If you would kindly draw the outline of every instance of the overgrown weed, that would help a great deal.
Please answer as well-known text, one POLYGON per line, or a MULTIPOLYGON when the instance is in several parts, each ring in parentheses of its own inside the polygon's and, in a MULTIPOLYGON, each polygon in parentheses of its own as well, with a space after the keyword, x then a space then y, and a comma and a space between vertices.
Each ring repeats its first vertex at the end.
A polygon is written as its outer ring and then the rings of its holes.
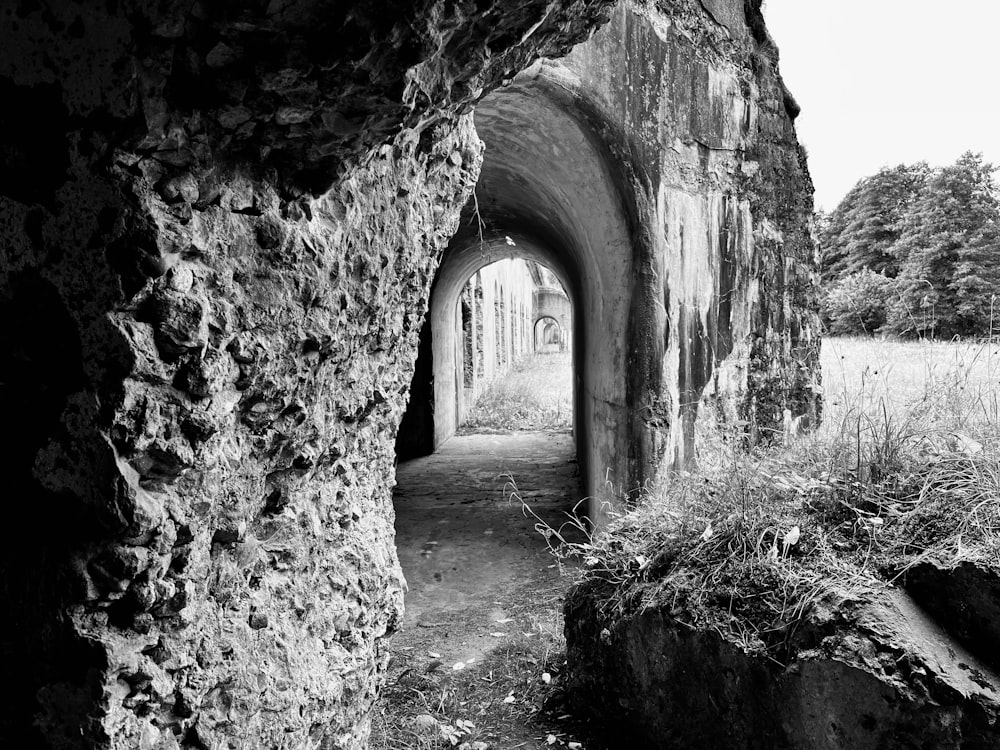
POLYGON ((478 398, 463 422, 463 431, 564 430, 572 427, 572 372, 571 355, 567 352, 529 355, 517 362, 509 373, 493 382, 478 398))
POLYGON ((605 614, 612 619, 650 607, 665 609, 682 625, 716 630, 747 651, 785 662, 788 640, 810 609, 824 602, 841 604, 866 597, 896 581, 910 566, 926 559, 944 567, 970 561, 1000 570, 1000 426, 996 410, 1000 361, 995 344, 903 343, 836 339, 824 342, 824 378, 828 410, 823 426, 778 450, 742 452, 740 430, 703 426, 697 473, 677 473, 649 492, 635 510, 617 519, 605 535, 570 549, 583 560, 587 586, 601 586, 605 614))

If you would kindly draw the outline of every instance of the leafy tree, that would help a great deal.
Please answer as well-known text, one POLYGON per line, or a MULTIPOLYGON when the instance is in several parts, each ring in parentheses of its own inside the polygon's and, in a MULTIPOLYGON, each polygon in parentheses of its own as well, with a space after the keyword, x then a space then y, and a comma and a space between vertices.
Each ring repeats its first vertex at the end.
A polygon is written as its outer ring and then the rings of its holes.
POLYGON ((1000 331, 1000 320, 995 320, 1000 313, 1000 212, 995 212, 994 216, 986 218, 984 224, 958 253, 954 277, 950 286, 956 297, 959 322, 961 328, 971 333, 992 335, 996 331, 1000 331))
POLYGON ((857 208, 865 180, 860 180, 844 197, 832 213, 825 214, 821 212, 816 213, 816 225, 819 238, 821 270, 821 276, 825 282, 842 275, 847 251, 845 234, 850 218, 857 208))
POLYGON ((821 238, 826 236, 829 231, 831 215, 821 209, 817 209, 814 213, 814 226, 817 236, 821 238))
POLYGON ((881 273, 877 273, 868 269, 856 273, 850 274, 835 282, 825 298, 823 308, 823 317, 829 333, 834 335, 874 334, 886 323, 886 313, 892 299, 894 282, 881 273))
POLYGON ((890 313, 889 328, 900 335, 936 335, 946 337, 984 333, 988 329, 990 301, 1000 282, 1000 246, 999 237, 1000 205, 992 175, 994 168, 983 160, 981 155, 967 152, 953 165, 943 168, 932 175, 904 219, 900 238, 890 252, 902 260, 897 286, 897 298, 890 313))
POLYGON ((822 273, 824 280, 831 281, 868 269, 891 278, 897 276, 901 260, 894 251, 901 236, 904 219, 911 205, 926 181, 930 170, 924 162, 913 166, 901 165, 891 168, 884 168, 874 175, 860 180, 830 215, 825 229, 821 231, 820 240, 823 253, 822 273))

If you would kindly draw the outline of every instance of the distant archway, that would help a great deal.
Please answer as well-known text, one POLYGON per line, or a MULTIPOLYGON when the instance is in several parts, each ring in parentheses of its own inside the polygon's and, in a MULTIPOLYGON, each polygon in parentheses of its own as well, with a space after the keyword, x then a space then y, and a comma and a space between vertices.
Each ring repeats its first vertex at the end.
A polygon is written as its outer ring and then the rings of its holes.
POLYGON ((550 316, 537 317, 534 326, 534 350, 539 353, 565 351, 566 345, 566 336, 558 320, 550 316))
MULTIPOLYGON (((455 368, 463 373, 460 385, 454 392, 457 427, 463 424, 470 408, 490 385, 535 351, 531 322, 533 316, 538 279, 546 270, 533 261, 515 257, 487 263, 473 271, 458 293, 460 321, 456 319, 457 327, 454 332, 454 352, 455 368)), ((444 347, 448 347, 449 329, 439 329, 437 334, 444 347)), ((449 378, 447 366, 437 368, 434 379, 449 378)), ((435 362, 445 361, 447 356, 440 351, 435 362)), ((452 397, 445 388, 439 390, 448 398, 452 397)))

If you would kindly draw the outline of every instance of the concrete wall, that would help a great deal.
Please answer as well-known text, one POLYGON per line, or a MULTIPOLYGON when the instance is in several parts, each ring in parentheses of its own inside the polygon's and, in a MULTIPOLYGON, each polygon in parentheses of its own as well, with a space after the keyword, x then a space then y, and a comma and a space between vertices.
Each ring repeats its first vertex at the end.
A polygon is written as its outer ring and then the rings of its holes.
MULTIPOLYGON (((814 246, 810 235, 811 187, 792 127, 793 106, 774 68, 776 52, 753 5, 721 3, 710 13, 683 3, 660 9, 628 2, 617 5, 608 24, 564 59, 540 62, 479 103, 474 121, 487 150, 475 200, 443 259, 434 296, 444 295, 446 310, 457 292, 454 285, 486 247, 502 253, 510 237, 521 255, 553 268, 572 297, 579 458, 596 521, 602 500, 615 504, 695 459, 694 426, 703 397, 725 418, 746 425, 751 441, 769 440, 786 409, 808 422, 817 418, 814 246)), ((443 373, 450 363, 435 362, 435 372, 443 373)))

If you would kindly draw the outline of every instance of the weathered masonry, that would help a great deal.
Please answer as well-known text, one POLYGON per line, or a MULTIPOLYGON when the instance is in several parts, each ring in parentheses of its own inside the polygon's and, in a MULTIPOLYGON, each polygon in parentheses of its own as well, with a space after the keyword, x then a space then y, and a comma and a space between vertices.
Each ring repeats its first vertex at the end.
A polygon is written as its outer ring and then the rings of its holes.
POLYGON ((451 307, 489 249, 512 239, 521 256, 552 268, 572 299, 578 445, 588 492, 615 502, 694 454, 693 428, 702 396, 764 440, 785 414, 816 416, 810 184, 792 123, 796 105, 783 88, 757 0, 584 0, 375 2, 129 3, 84 1, 76 3, 9 2, 0 9, 0 283, 2 406, 14 440, 4 456, 8 537, 0 554, 6 681, 18 691, 0 720, 4 745, 68 748, 363 747, 385 657, 382 642, 399 622, 403 588, 393 545, 390 498, 396 433, 406 405, 434 277, 451 307))

